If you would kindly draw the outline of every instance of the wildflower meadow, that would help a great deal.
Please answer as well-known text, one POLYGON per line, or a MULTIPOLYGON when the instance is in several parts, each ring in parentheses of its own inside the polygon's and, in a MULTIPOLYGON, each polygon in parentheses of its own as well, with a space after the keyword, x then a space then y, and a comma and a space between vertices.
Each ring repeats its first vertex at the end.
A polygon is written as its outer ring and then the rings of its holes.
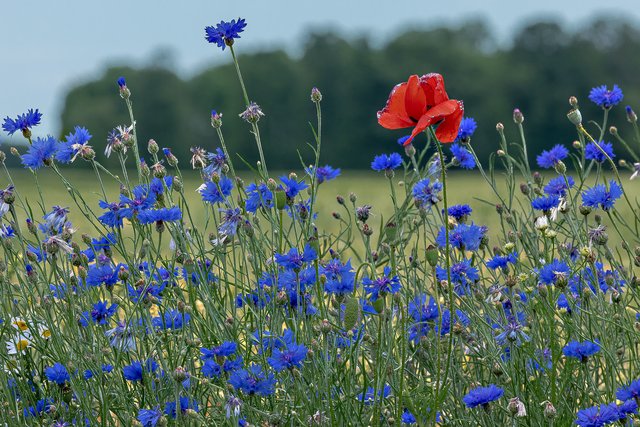
POLYGON ((134 103, 137 91, 122 77, 112 86, 130 120, 115 124, 110 134, 95 136, 81 124, 61 140, 37 132, 46 117, 36 108, 3 119, 2 131, 25 144, 1 152, 0 254, 0 424, 7 426, 346 426, 571 426, 637 425, 640 396, 640 281, 633 270, 640 266, 640 205, 633 187, 640 170, 640 134, 635 113, 618 85, 595 86, 589 94, 568 94, 568 115, 557 118, 576 130, 575 141, 560 141, 552 149, 535 153, 535 141, 526 141, 525 111, 513 110, 513 123, 497 123, 495 141, 473 141, 477 123, 464 109, 464 94, 445 86, 445 77, 434 72, 406 77, 390 91, 387 103, 371 110, 372 118, 389 130, 389 149, 370 160, 388 211, 351 193, 320 197, 328 182, 344 178, 342 171, 323 162, 322 150, 332 150, 322 137, 322 92, 312 87, 306 102, 315 105, 306 146, 282 143, 278 150, 299 150, 299 170, 274 173, 263 155, 274 144, 261 138, 261 123, 269 118, 244 81, 236 52, 247 24, 240 18, 205 28, 205 37, 215 54, 232 56, 246 110, 232 112, 217 104, 210 115, 212 139, 190 149, 191 163, 183 166, 173 152, 137 133, 134 103), (234 135, 224 134, 226 120, 243 120, 255 140, 255 158, 243 158, 234 153, 234 135), (478 177, 460 194, 451 194, 448 173, 460 170, 472 171, 478 177), (44 203, 53 180, 67 191, 70 205, 44 203), (18 156, 31 179, 17 181, 5 162, 7 155, 18 156), (72 165, 86 161, 92 170, 91 183, 73 183, 72 165), (496 145, 489 164, 481 164, 473 149, 476 144, 496 145), (601 117, 582 117, 577 97, 601 107, 601 117), (490 214, 481 216, 470 204, 482 187, 490 214), (626 107, 627 123, 610 123, 609 111, 626 107), (109 170, 100 160, 116 157, 121 167, 109 170), (85 193, 88 185, 101 196, 97 203, 85 193), (515 129, 515 140, 505 135, 505 127, 515 129))

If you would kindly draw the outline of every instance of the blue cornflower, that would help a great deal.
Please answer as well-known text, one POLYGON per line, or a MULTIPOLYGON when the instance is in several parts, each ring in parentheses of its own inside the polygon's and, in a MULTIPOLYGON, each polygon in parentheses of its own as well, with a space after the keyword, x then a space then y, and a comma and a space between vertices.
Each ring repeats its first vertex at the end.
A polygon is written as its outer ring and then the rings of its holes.
POLYGON ((317 255, 314 249, 307 243, 302 254, 299 252, 297 248, 291 248, 287 254, 276 254, 275 257, 277 264, 286 269, 293 270, 298 270, 302 268, 303 263, 312 261, 316 259, 317 255))
POLYGON ((273 374, 265 374, 261 366, 253 364, 247 369, 242 369, 234 371, 231 375, 228 382, 237 390, 239 390, 248 395, 255 395, 268 396, 274 393, 275 389, 275 379, 273 374))
POLYGON ((415 204, 420 208, 427 209, 441 201, 439 193, 443 187, 441 183, 436 180, 432 183, 429 178, 424 178, 416 183, 413 188, 412 193, 415 204))
POLYGON ((87 273, 86 284, 89 286, 99 286, 103 284, 107 286, 112 286, 118 281, 117 272, 110 264, 102 264, 96 263, 89 266, 87 273))
MULTIPOLYGON (((454 286, 454 291, 459 295, 464 295, 470 293, 470 285, 479 279, 479 272, 477 268, 471 266, 471 259, 465 259, 457 263, 454 263, 451 267, 451 274, 450 272, 451 281, 454 286)), ((447 281, 447 273, 446 269, 438 266, 436 268, 436 278, 440 281, 447 281)))
POLYGON ((16 119, 11 119, 10 117, 6 117, 1 128, 10 136, 17 131, 21 131, 25 137, 30 137, 30 128, 40 124, 42 116, 38 109, 30 109, 25 113, 17 116, 16 119))
POLYGON ((308 184, 305 183, 304 180, 298 181, 294 178, 290 178, 286 176, 282 176, 279 178, 286 188, 284 188, 287 199, 291 200, 295 198, 300 192, 308 187, 308 184))
POLYGON ((605 404, 584 409, 578 411, 576 421, 575 419, 575 424, 581 427, 601 427, 619 420, 619 416, 617 406, 614 402, 610 404, 605 404))
POLYGON ((491 383, 488 387, 477 387, 471 390, 468 394, 463 397, 463 401, 467 407, 472 408, 479 406, 479 405, 486 406, 490 403, 500 398, 504 393, 503 389, 491 383))
POLYGON ((397 153, 393 153, 389 155, 382 154, 375 157, 371 164, 371 168, 375 171, 382 171, 389 172, 396 169, 402 165, 402 157, 397 153))
POLYGON ((216 347, 209 349, 205 348, 201 348, 201 353, 204 355, 200 358, 204 360, 215 357, 226 357, 235 354, 237 349, 237 345, 235 342, 227 341, 216 347))
POLYGON ((409 424, 409 425, 418 423, 417 422, 417 420, 415 416, 406 408, 405 408, 401 417, 401 422, 404 424, 409 424))
POLYGON ((476 168, 476 163, 474 158, 471 152, 458 143, 455 143, 450 146, 453 157, 453 160, 462 168, 470 170, 476 168))
POLYGON ((135 361, 130 364, 123 367, 123 375, 126 380, 133 381, 142 381, 144 373, 151 373, 155 372, 158 368, 158 364, 153 359, 149 358, 143 365, 141 361, 135 361))
POLYGON ((273 348, 272 356, 267 359, 270 366, 277 372, 287 369, 300 368, 307 355, 308 350, 306 346, 300 344, 292 343, 285 346, 287 347, 283 349, 273 348))
POLYGON ((491 260, 487 261, 486 266, 494 270, 499 268, 504 269, 508 268, 508 264, 514 264, 518 261, 518 256, 517 252, 513 252, 506 256, 498 255, 494 256, 491 260))
MULTIPOLYGON (((332 180, 338 177, 341 173, 341 168, 334 168, 329 165, 319 166, 315 172, 316 177, 319 185, 324 182, 332 180)), ((312 178, 314 175, 314 169, 312 166, 308 168, 307 167, 306 171, 312 178)))
POLYGON ((197 191, 201 194, 203 201, 213 204, 223 202, 231 193, 233 186, 232 180, 225 176, 220 178, 218 185, 212 181, 208 181, 203 184, 199 187, 197 191))
POLYGON ((142 425, 142 427, 156 427, 159 421, 163 414, 163 413, 157 406, 153 409, 141 409, 138 413, 137 419, 142 425))
POLYGON ((59 385, 62 385, 70 380, 70 376, 68 371, 66 367, 60 363, 56 363, 51 367, 49 367, 44 370, 44 372, 48 380, 54 382, 59 385))
POLYGON ((548 285, 556 285, 559 279, 565 283, 569 280, 570 268, 565 262, 555 259, 553 261, 543 266, 538 272, 540 283, 548 285))
POLYGON ((201 372, 204 377, 210 378, 219 377, 222 372, 222 367, 216 363, 214 359, 206 359, 203 364, 201 368, 201 372))
POLYGON ((45 414, 49 414, 54 406, 54 401, 50 398, 44 398, 37 401, 35 406, 31 406, 23 409, 23 415, 26 417, 32 416, 37 417, 43 416, 45 414))
POLYGON ((222 220, 220 225, 218 229, 219 233, 223 234, 228 236, 235 235, 238 227, 242 220, 242 213, 240 208, 232 208, 228 209, 221 209, 222 215, 222 220))
POLYGON ((73 162, 80 151, 88 142, 92 137, 92 136, 85 127, 76 126, 73 132, 66 136, 66 140, 60 144, 55 156, 58 162, 67 164, 73 162))
POLYGON ((191 399, 187 397, 181 396, 178 401, 174 401, 166 402, 165 407, 164 413, 173 419, 177 418, 178 405, 179 403, 179 409, 182 415, 189 409, 199 413, 199 408, 197 403, 195 399, 191 399))
POLYGON ((172 222, 180 220, 182 217, 182 212, 178 206, 174 206, 170 208, 150 209, 141 211, 138 215, 138 218, 141 224, 149 224, 159 222, 172 222))
POLYGON ((622 196, 623 191, 619 184, 612 179, 609 183, 609 191, 604 184, 599 184, 589 189, 585 190, 582 194, 582 199, 583 205, 595 208, 599 206, 606 211, 612 208, 616 200, 622 196))
POLYGON ((452 217, 458 222, 462 222, 473 212, 470 206, 466 204, 461 205, 455 205, 448 207, 447 214, 452 217))
POLYGON ((624 96, 622 90, 617 86, 619 85, 614 84, 612 90, 608 90, 607 86, 603 85, 596 87, 592 88, 589 95, 589 99, 594 103, 599 106, 606 109, 610 108, 616 105, 621 102, 624 96))
POLYGON ((371 295, 371 301, 375 301, 379 298, 383 298, 387 294, 396 294, 401 288, 400 280, 397 275, 390 277, 391 273, 391 269, 389 266, 385 266, 383 276, 377 278, 371 279, 369 277, 365 277, 362 281, 366 293, 371 295))
POLYGON ((408 309, 409 314, 415 322, 427 322, 434 321, 439 317, 438 306, 435 300, 432 296, 429 296, 429 301, 427 302, 427 294, 422 294, 416 297, 413 301, 409 302, 408 309))
POLYGON ((555 167, 557 163, 561 161, 567 157, 569 153, 567 149, 562 145, 558 144, 549 150, 544 150, 541 154, 537 156, 537 163, 539 167, 546 168, 551 168, 555 167))
POLYGON ((210 163, 209 165, 204 168, 204 172, 208 175, 211 176, 214 172, 220 174, 223 168, 227 163, 227 157, 223 150, 218 147, 215 152, 209 152, 206 156, 210 163))
POLYGON ((66 220, 68 219, 67 214, 69 213, 69 209, 65 207, 57 206, 57 205, 52 207, 52 211, 43 216, 44 222, 43 224, 40 224, 39 228, 42 232, 46 234, 55 235, 60 234, 65 226, 70 226, 70 223, 66 220))
POLYGON ((560 199, 558 195, 552 195, 545 197, 539 197, 532 200, 531 204, 534 209, 543 211, 544 212, 548 212, 552 209, 558 207, 559 203, 560 203, 560 199))
MULTIPOLYGON (((366 391, 359 394, 358 397, 359 400, 364 402, 364 404, 368 406, 374 403, 376 399, 376 395, 374 387, 368 387, 366 391)), ((391 393, 391 385, 385 384, 382 389, 377 390, 377 396, 379 400, 387 398, 391 393)))
POLYGON ((630 383, 626 386, 619 388, 616 393, 616 397, 618 400, 625 401, 631 399, 636 399, 640 398, 640 379, 636 379, 630 383))
POLYGON ((15 230, 9 225, 2 224, 1 226, 0 224, 0 239, 6 239, 15 237, 15 230))
MULTIPOLYGON (((482 240, 487 230, 486 227, 474 225, 473 223, 467 224, 462 223, 455 226, 455 228, 449 232, 449 241, 452 247, 462 250, 475 251, 479 249, 482 240)), ((436 241, 439 246, 443 248, 446 246, 446 236, 444 227, 441 227, 438 235, 436 241)))
POLYGON ((239 39, 240 37, 239 33, 243 32, 246 25, 245 19, 238 18, 237 22, 235 19, 228 22, 222 21, 214 26, 207 26, 205 29, 205 39, 210 43, 214 43, 223 50, 228 46, 233 45, 234 39, 239 39))
POLYGON ((615 158, 616 156, 613 150, 612 143, 603 141, 599 141, 598 143, 592 142, 588 143, 585 148, 585 158, 587 159, 596 161, 602 164, 607 158, 604 153, 611 159, 615 158), (602 150, 597 147, 599 146, 602 150))
POLYGON ((245 208, 248 212, 255 213, 261 206, 268 209, 273 207, 273 194, 264 182, 258 185, 254 183, 250 183, 245 190, 247 197, 245 208))
POLYGON ((183 313, 178 310, 174 309, 168 309, 162 317, 156 317, 152 318, 152 323, 156 328, 163 329, 169 329, 176 330, 182 328, 190 322, 190 313, 183 313))
POLYGON ((454 142, 468 141, 474 133, 477 128, 477 124, 474 118, 466 117, 462 119, 459 127, 458 134, 454 142))
POLYGON ((108 319, 116 313, 118 306, 117 304, 113 304, 109 305, 108 301, 100 301, 93 305, 92 313, 90 313, 94 323, 103 325, 108 323, 108 319))
POLYGON ((523 342, 527 342, 531 341, 530 335, 529 337, 524 330, 524 326, 516 321, 514 318, 505 324, 500 326, 502 332, 495 337, 496 341, 499 345, 505 345, 509 343, 514 343, 518 346, 522 345, 523 342))
POLYGON ((55 138, 51 136, 47 136, 46 138, 36 138, 32 145, 28 149, 27 153, 21 156, 22 164, 27 168, 34 170, 36 170, 42 167, 46 164, 49 164, 57 149, 57 142, 55 138))
POLYGON ((563 353, 566 357, 570 357, 579 359, 583 362, 586 362, 589 357, 599 352, 600 348, 599 342, 597 339, 595 342, 587 341, 582 342, 574 341, 569 342, 563 349, 563 353))
POLYGON ((325 292, 341 295, 351 293, 353 292, 355 284, 355 275, 349 259, 344 265, 337 259, 333 259, 321 268, 321 274, 325 275, 326 279, 325 288, 325 292))
POLYGON ((562 197, 566 195, 566 191, 574 186, 575 182, 571 176, 567 176, 565 181, 565 176, 558 176, 558 177, 551 179, 544 188, 545 193, 550 196, 555 196, 562 197))

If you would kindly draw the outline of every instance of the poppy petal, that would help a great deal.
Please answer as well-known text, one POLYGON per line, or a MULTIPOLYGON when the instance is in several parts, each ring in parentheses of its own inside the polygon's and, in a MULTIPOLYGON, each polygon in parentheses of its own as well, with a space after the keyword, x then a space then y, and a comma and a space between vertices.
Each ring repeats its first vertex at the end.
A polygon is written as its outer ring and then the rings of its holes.
POLYGON ((427 110, 425 91, 420 86, 418 75, 411 75, 407 83, 404 102, 406 113, 410 119, 411 119, 416 123, 427 110))
POLYGON ((423 115, 415 126, 410 136, 403 142, 403 146, 409 145, 412 141, 418 134, 422 132, 429 126, 433 124, 436 120, 432 117, 427 114, 423 115))
POLYGON ((441 143, 449 143, 454 142, 458 134, 461 121, 464 114, 463 101, 449 100, 457 103, 457 107, 454 112, 446 116, 442 122, 438 126, 436 130, 436 136, 441 143))
POLYGON ((407 88, 407 82, 395 86, 391 92, 384 108, 377 113, 378 121, 380 125, 388 129, 399 129, 413 126, 414 124, 408 116, 405 107, 405 96, 407 88))
POLYGON ((443 77, 437 73, 430 73, 422 76, 420 79, 420 84, 426 95, 426 100, 428 105, 433 106, 437 105, 449 100, 448 95, 446 91, 443 77))

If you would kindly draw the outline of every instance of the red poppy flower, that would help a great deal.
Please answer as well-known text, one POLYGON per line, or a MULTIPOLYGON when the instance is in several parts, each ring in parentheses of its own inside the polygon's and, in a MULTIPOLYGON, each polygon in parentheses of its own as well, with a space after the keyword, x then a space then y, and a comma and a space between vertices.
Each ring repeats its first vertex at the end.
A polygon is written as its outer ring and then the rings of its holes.
POLYGON ((388 129, 414 128, 411 135, 404 143, 405 146, 409 144, 415 136, 430 126, 437 124, 436 136, 440 142, 447 143, 453 142, 457 136, 464 109, 462 101, 450 99, 446 93, 443 79, 441 75, 436 73, 431 73, 419 77, 415 75, 410 76, 407 82, 396 85, 391 92, 385 107, 377 113, 378 121, 380 125, 388 129))

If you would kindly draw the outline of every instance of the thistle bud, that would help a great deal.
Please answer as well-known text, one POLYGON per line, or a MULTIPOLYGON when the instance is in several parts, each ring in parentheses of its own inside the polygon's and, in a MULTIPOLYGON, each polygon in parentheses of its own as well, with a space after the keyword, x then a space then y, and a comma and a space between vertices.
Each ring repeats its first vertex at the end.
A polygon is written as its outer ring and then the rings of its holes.
POLYGON ((560 160, 559 160, 555 163, 554 167, 555 171, 559 174, 562 175, 566 173, 567 169, 565 163, 560 160))
POLYGON ((578 101, 576 97, 575 96, 571 96, 569 99, 569 103, 572 107, 576 108, 578 105, 578 101))
POLYGON ((580 213, 584 216, 586 216, 590 214, 592 210, 592 208, 588 206, 582 205, 579 208, 580 213))
POLYGON ((520 186, 520 190, 522 194, 526 196, 526 195, 530 194, 530 187, 525 183, 521 183, 520 186))
POLYGON ((573 141, 572 145, 574 149, 581 149, 582 147, 582 145, 580 141, 576 140, 574 141, 573 141))
POLYGON ((414 157, 416 154, 416 150, 413 144, 409 144, 404 147, 405 153, 408 157, 414 157))
POLYGON ((515 108, 513 112, 513 119, 516 124, 522 124, 524 121, 524 117, 522 113, 519 109, 515 108))
POLYGON ((431 244, 427 247, 426 252, 426 259, 430 266, 432 267, 436 267, 438 262, 438 255, 439 257, 438 249, 433 245, 431 244))
POLYGON ((362 231, 364 235, 368 237, 372 235, 373 234, 373 230, 368 224, 364 224, 362 227, 362 231))

